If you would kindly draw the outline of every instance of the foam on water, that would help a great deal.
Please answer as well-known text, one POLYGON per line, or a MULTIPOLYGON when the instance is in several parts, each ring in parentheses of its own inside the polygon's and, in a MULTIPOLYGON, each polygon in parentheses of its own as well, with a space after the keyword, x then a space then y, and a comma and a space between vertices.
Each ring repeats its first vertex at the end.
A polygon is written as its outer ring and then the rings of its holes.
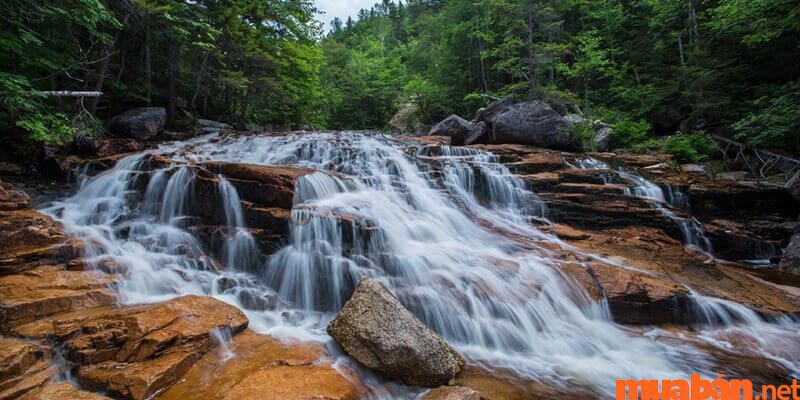
MULTIPOLYGON (((473 362, 493 368, 508 368, 518 375, 557 386, 578 385, 599 393, 612 394, 616 378, 680 378, 692 373, 708 373, 705 353, 691 346, 662 342, 631 333, 613 323, 606 303, 594 301, 556 269, 557 257, 546 245, 567 246, 530 223, 546 219, 547 209, 495 156, 487 152, 443 146, 434 153, 387 136, 352 133, 325 133, 275 137, 238 137, 215 142, 192 141, 192 152, 175 153, 186 145, 170 144, 157 151, 173 158, 173 164, 149 173, 149 182, 140 195, 144 154, 125 158, 111 170, 82 184, 77 194, 45 210, 63 222, 69 233, 95 243, 88 256, 99 262, 110 257, 131 271, 120 287, 124 303, 156 302, 184 294, 208 294, 245 309, 253 329, 279 337, 330 342, 324 327, 351 294, 360 277, 369 276, 381 281, 413 312, 473 362), (228 238, 218 259, 226 268, 221 272, 195 234, 187 228, 192 216, 185 215, 196 173, 186 162, 213 161, 310 167, 321 171, 298 178, 291 214, 289 244, 261 263, 256 243, 245 225, 238 193, 224 177, 219 177, 218 194, 228 238), (253 298, 275 298, 275 307, 252 307, 253 298)), ((726 318, 714 301, 697 296, 697 302, 709 320, 709 332, 743 326, 764 331, 775 331, 786 337, 798 334, 795 323, 769 324, 744 307, 746 318, 726 318)), ((640 195, 663 200, 663 193, 645 185, 640 195)), ((796 365, 799 355, 784 356, 789 365, 796 365)))

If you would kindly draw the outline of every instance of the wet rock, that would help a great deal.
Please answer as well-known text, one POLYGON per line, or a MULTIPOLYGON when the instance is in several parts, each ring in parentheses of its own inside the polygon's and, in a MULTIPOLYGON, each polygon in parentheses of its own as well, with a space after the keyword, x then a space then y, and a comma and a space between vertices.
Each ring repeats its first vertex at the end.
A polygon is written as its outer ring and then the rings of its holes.
POLYGON ((596 279, 608 301, 614 320, 620 323, 637 325, 644 324, 659 324, 685 321, 688 308, 688 290, 672 282, 652 277, 642 273, 603 264, 593 264, 590 269, 590 274, 596 279))
POLYGON ((79 389, 67 382, 49 382, 42 387, 43 388, 31 392, 20 398, 20 400, 60 400, 64 399, 77 400, 110 400, 110 398, 99 394, 82 390, 79 389))
POLYGON ((458 372, 463 364, 462 358, 440 337, 415 317, 387 290, 377 281, 365 277, 359 283, 352 296, 327 327, 327 331, 344 349, 347 353, 366 366, 388 377, 413 386, 433 387, 447 384, 458 372))
POLYGON ((631 167, 643 168, 652 165, 671 162, 673 158, 671 154, 641 154, 619 153, 589 153, 590 156, 611 163, 621 163, 631 167))
POLYGON ((269 233, 274 234, 288 235, 289 226, 289 222, 291 215, 291 210, 287 208, 269 207, 259 207, 252 203, 247 202, 243 202, 245 222, 248 227, 268 230, 269 233))
MULTIPOLYGON (((46 385, 49 380, 53 378, 56 372, 52 364, 49 360, 44 359, 45 351, 41 346, 30 342, 15 338, 0 338, 0 399, 12 399, 33 392, 46 385)), ((25 397, 33 399, 38 397, 25 397)))
MULTIPOLYGON (((47 338, 62 346, 66 359, 77 369, 78 383, 87 390, 106 392, 115 397, 134 399, 148 398, 173 384, 204 354, 217 344, 209 337, 212 330, 223 329, 235 334, 243 331, 249 322, 243 313, 234 307, 209 297, 185 296, 161 304, 140 306, 116 307, 114 302, 106 304, 81 304, 75 307, 53 307, 39 314, 53 314, 26 322, 18 318, 10 330, 16 336, 31 338, 47 338)), ((90 275, 83 275, 84 292, 90 292, 101 281, 90 275)), ((53 284, 70 288, 77 287, 75 276, 67 282, 60 278, 50 279, 53 284)), ((71 294, 66 290, 53 288, 51 293, 68 303, 71 294)))
POLYGON ((499 157, 502 163, 507 163, 516 162, 526 155, 534 153, 539 153, 543 152, 543 149, 539 147, 533 146, 514 144, 476 144, 469 147, 476 149, 488 151, 499 157))
POLYGON ((474 390, 466 387, 456 386, 443 386, 431 390, 422 396, 421 400, 480 400, 481 398, 480 394, 474 390))
POLYGON ((451 138, 447 136, 419 136, 417 137, 404 137, 404 139, 410 141, 420 143, 426 145, 436 146, 451 145, 451 138))
POLYGON ((74 271, 63 271, 53 267, 26 272, 22 274, 11 275, 0 277, 0 322, 6 324, 13 323, 21 323, 54 314, 72 311, 81 309, 116 304, 117 296, 108 288, 115 283, 115 279, 110 276, 98 273, 74 271))
POLYGON ((227 163, 217 162, 209 162, 202 165, 210 171, 224 175, 236 188, 241 199, 257 204, 262 207, 275 207, 288 209, 292 207, 296 181, 300 177, 316 171, 306 168, 227 163))
POLYGON ((68 240, 61 225, 50 217, 34 210, 25 208, 11 211, 0 211, 0 275, 31 268, 37 263, 52 262, 62 262, 74 256, 80 250, 76 248, 80 243, 72 240, 68 240))
POLYGON ((237 298, 243 308, 250 310, 262 311, 269 310, 274 310, 278 304, 278 300, 277 296, 264 294, 254 289, 243 289, 237 294, 237 298))
POLYGON ((779 265, 780 270, 787 273, 800 276, 800 234, 795 234, 792 238, 789 245, 785 250, 779 265))
POLYGON ((494 118, 492 132, 490 136, 490 143, 503 143, 532 145, 556 149, 564 149, 570 147, 573 141, 570 131, 571 125, 545 102, 541 101, 530 101, 516 104, 508 107, 494 118))
POLYGON ((529 174, 534 174, 542 172, 548 172, 560 169, 564 166, 564 159, 560 153, 550 152, 542 152, 538 153, 528 154, 519 158, 519 161, 507 164, 508 168, 514 173, 529 174))
POLYGON ((139 152, 144 150, 144 145, 139 141, 132 139, 104 139, 98 141, 95 153, 97 156, 103 158, 125 153, 139 152))
POLYGON ((158 107, 146 107, 142 108, 136 108, 128 111, 111 119, 108 125, 108 130, 114 135, 118 137, 132 138, 138 140, 148 140, 153 138, 164 130, 166 119, 166 109, 158 107))
POLYGON ((0 381, 4 381, 9 378, 21 375, 25 372, 37 361, 36 350, 35 346, 29 343, 19 339, 0 337, 0 381))
POLYGON ((294 400, 315 399, 319 398, 335 400, 355 400, 356 396, 351 384, 332 368, 309 365, 300 367, 288 366, 281 366, 259 370, 243 379, 224 396, 223 400, 294 400))
POLYGON ((0 211, 10 211, 28 208, 30 207, 30 197, 23 191, 15 189, 12 185, 0 181, 0 211))
POLYGON ((286 343, 248 330, 234 337, 228 345, 233 358, 219 351, 210 351, 186 373, 183 378, 160 396, 160 400, 178 400, 194 398, 280 400, 304 400, 311 399, 352 400, 356 398, 355 378, 344 376, 323 359, 326 350, 320 345, 306 343, 286 343))
POLYGON ((451 138, 451 143, 454 145, 464 145, 468 134, 469 134, 473 124, 457 115, 451 115, 432 127, 428 134, 430 136, 446 136, 451 138))
POLYGON ((474 118, 473 122, 486 122, 490 127, 493 123, 496 116, 510 106, 517 103, 517 99, 515 95, 512 94, 502 99, 497 100, 478 110, 474 118))
POLYGON ((488 140, 488 134, 489 128, 486 122, 481 121, 476 123, 475 123, 470 127, 469 131, 464 140, 464 145, 469 145, 479 143, 486 143, 488 140))
POLYGON ((88 390, 106 392, 113 396, 128 399, 142 400, 151 398, 160 391, 168 387, 179 379, 200 357, 199 353, 184 351, 179 351, 151 360, 135 363, 118 363, 110 361, 84 367, 79 370, 77 379, 80 385, 88 390))

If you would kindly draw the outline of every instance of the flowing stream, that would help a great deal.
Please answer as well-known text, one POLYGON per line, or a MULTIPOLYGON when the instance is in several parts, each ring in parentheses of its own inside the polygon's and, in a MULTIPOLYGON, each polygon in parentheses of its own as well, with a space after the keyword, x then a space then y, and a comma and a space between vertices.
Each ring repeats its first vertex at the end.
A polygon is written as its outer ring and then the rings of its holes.
MULTIPOLYGON (((360 276, 371 276, 381 281, 415 314, 457 348, 471 363, 512 371, 516 375, 563 388, 578 386, 597 394, 611 395, 616 379, 670 379, 697 373, 713 374, 706 351, 679 340, 661 340, 662 333, 641 335, 613 323, 606 303, 594 301, 559 273, 557 253, 550 248, 564 244, 535 226, 547 222, 548 208, 489 152, 446 146, 428 147, 388 136, 356 133, 321 133, 270 137, 232 137, 211 141, 209 137, 162 146, 156 152, 173 159, 171 165, 144 173, 145 153, 120 160, 113 169, 83 182, 76 195, 56 202, 45 211, 63 222, 70 233, 93 243, 87 255, 98 264, 110 260, 129 268, 120 288, 123 303, 156 302, 186 294, 211 295, 244 309, 254 330, 283 338, 331 343, 324 327, 351 294, 360 276), (215 210, 223 219, 226 240, 218 257, 211 256, 191 227, 189 187, 198 179, 193 163, 212 161, 307 167, 319 170, 298 180, 293 203, 288 244, 269 257, 263 257, 246 224, 237 190, 220 175, 216 194, 225 210, 215 210), (144 174, 150 174, 145 188, 141 183, 144 174)), ((790 320, 766 322, 745 306, 697 295, 694 300, 707 323, 700 331, 706 343, 722 348, 730 345, 719 334, 734 329, 759 340, 758 352, 784 364, 788 371, 800 371, 800 356, 780 346, 800 336, 798 325, 790 320)), ((665 202, 663 192, 644 184, 635 188, 636 194, 665 202)), ((697 231, 687 233, 687 241, 705 249, 705 238, 697 231)), ((215 332, 215 337, 228 352, 226 332, 215 332)), ((642 178, 628 173, 632 183, 642 178)))
MULTIPOLYGON (((666 195, 662 188, 634 172, 624 168, 613 168, 606 163, 592 158, 582 158, 577 160, 573 166, 578 168, 607 170, 613 171, 619 179, 630 187, 625 188, 624 195, 633 196, 648 200, 660 212, 672 221, 680 228, 683 238, 683 244, 695 247, 707 254, 713 255, 713 247, 711 242, 705 234, 699 222, 693 217, 688 218, 679 216, 669 208, 675 208, 689 212, 689 204, 685 194, 669 186, 666 195)), ((614 176, 608 176, 603 179, 610 184, 614 176)))

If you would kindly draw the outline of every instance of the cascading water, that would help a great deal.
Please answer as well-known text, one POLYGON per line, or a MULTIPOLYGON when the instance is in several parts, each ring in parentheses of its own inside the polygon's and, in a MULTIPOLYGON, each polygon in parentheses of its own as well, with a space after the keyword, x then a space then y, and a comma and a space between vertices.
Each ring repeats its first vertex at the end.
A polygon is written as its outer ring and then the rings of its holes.
MULTIPOLYGON (((280 337, 328 342, 324 327, 350 295, 359 278, 367 275, 381 281, 413 312, 475 364, 512 370, 515 374, 563 388, 578 386, 606 395, 613 393, 615 379, 684 377, 691 373, 709 373, 704 351, 685 344, 665 343, 631 333, 613 323, 607 305, 596 302, 567 282, 557 268, 558 258, 547 246, 563 244, 530 222, 545 220, 547 209, 495 156, 483 151, 450 147, 424 148, 386 136, 345 133, 229 138, 215 143, 193 142, 193 152, 177 152, 179 145, 163 146, 158 152, 173 156, 173 164, 151 172, 143 197, 135 191, 145 155, 124 158, 115 168, 83 184, 79 192, 45 210, 63 222, 70 233, 95 244, 89 254, 93 259, 112 258, 130 271, 120 288, 125 303, 150 302, 189 293, 212 295, 245 309, 254 329, 280 337), (186 222, 191 186, 198 176, 184 163, 207 160, 309 167, 320 171, 297 179, 288 244, 260 265, 255 243, 245 225, 238 194, 228 181, 219 176, 218 193, 228 237, 220 258, 226 268, 220 272, 186 222), (248 308, 241 294, 255 292, 257 296, 276 298, 274 307, 248 308)), ((785 336, 797 333, 796 325, 767 324, 749 310, 746 318, 725 320, 723 311, 707 305, 708 320, 720 322, 725 329, 758 323, 785 336)), ((795 366, 800 355, 785 356, 795 366)))
MULTIPOLYGON (((708 254, 713 254, 713 248, 711 242, 704 233, 700 224, 696 219, 691 217, 687 218, 681 217, 671 210, 670 207, 688 211, 689 205, 685 194, 670 186, 666 195, 661 187, 647 180, 638 174, 623 168, 613 168, 604 162, 591 158, 580 158, 572 166, 587 169, 602 169, 615 171, 620 180, 632 186, 624 189, 624 194, 650 200, 654 207, 660 212, 678 225, 681 231, 684 244, 695 247, 708 254)), ((610 179, 605 183, 611 183, 610 179)))

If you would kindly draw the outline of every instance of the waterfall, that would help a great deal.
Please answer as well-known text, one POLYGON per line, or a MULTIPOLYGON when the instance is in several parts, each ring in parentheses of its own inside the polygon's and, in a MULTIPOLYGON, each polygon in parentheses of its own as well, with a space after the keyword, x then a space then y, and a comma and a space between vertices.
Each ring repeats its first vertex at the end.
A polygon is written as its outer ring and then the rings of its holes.
MULTIPOLYGON (((91 179, 73 196, 53 204, 45 211, 62 221, 70 234, 99 244, 90 257, 111 257, 128 268, 128 275, 119 289, 124 303, 154 302, 188 293, 212 295, 246 310, 252 329, 279 337, 330 342, 323 328, 349 297, 360 277, 371 276, 386 285, 408 309, 452 344, 472 363, 514 371, 515 375, 566 388, 577 385, 602 395, 612 395, 616 379, 679 378, 694 373, 708 374, 705 350, 676 340, 661 342, 614 324, 606 302, 596 302, 566 279, 557 267, 561 261, 552 248, 566 248, 560 240, 537 229, 533 221, 545 221, 549 210, 490 152, 447 146, 428 147, 388 136, 353 133, 320 133, 282 136, 231 137, 215 142, 195 140, 192 152, 181 152, 178 145, 164 146, 155 152, 172 159, 172 165, 146 171, 142 155, 122 159, 113 169, 91 179), (240 198, 233 184, 217 175, 219 203, 227 236, 220 258, 222 271, 187 224, 198 176, 187 162, 216 161, 306 167, 320 171, 297 179, 288 244, 263 262, 246 224, 240 198), (250 307, 252 298, 273 299, 263 307, 250 307)), ((750 318, 727 318, 709 301, 698 297, 699 311, 708 315, 708 337, 719 330, 757 324, 786 337, 797 334, 796 325, 771 324, 750 318)), ((663 191, 636 184, 633 194, 665 202, 663 191)), ((634 175, 620 175, 637 183, 634 175)), ((794 364, 800 357, 786 356, 794 364)))
POLYGON ((240 198, 236 190, 230 182, 222 176, 217 175, 219 181, 218 188, 221 199, 221 205, 224 209, 227 232, 222 251, 222 260, 225 266, 239 271, 252 272, 257 271, 260 263, 259 254, 255 240, 246 226, 240 198))
POLYGON ((688 200, 685 194, 670 185, 666 195, 661 187, 651 182, 632 171, 622 167, 614 168, 603 162, 592 158, 582 158, 575 161, 572 167, 587 169, 605 169, 615 171, 618 177, 624 182, 632 186, 624 189, 624 194, 648 200, 657 210, 676 224, 681 231, 684 244, 695 247, 708 254, 713 254, 713 246, 703 230, 699 221, 692 217, 686 218, 678 216, 670 207, 688 211, 689 207, 688 200))

